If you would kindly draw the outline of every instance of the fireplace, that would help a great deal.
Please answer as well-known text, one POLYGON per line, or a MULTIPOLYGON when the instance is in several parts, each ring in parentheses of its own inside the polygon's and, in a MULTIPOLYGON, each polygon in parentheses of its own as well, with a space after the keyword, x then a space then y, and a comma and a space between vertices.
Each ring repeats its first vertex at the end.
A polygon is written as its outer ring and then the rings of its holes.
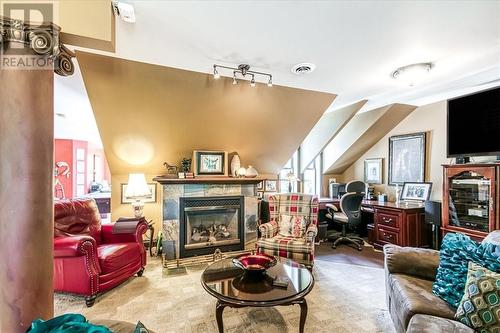
POLYGON ((215 196, 213 197, 183 197, 179 198, 179 219, 180 223, 179 232, 179 249, 181 258, 199 255, 212 254, 217 249, 223 251, 231 251, 242 250, 244 247, 244 196, 215 196))

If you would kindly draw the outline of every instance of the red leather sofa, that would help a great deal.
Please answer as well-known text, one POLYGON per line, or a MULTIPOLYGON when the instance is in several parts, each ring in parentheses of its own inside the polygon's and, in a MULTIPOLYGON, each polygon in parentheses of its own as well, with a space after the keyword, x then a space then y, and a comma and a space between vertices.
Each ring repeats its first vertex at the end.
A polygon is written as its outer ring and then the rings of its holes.
POLYGON ((141 238, 148 228, 147 222, 140 222, 132 233, 113 233, 113 224, 102 224, 99 212, 94 199, 72 199, 55 202, 54 210, 54 290, 84 295, 88 307, 92 306, 98 293, 106 291, 118 285, 135 274, 142 276, 146 262, 146 252, 141 238))

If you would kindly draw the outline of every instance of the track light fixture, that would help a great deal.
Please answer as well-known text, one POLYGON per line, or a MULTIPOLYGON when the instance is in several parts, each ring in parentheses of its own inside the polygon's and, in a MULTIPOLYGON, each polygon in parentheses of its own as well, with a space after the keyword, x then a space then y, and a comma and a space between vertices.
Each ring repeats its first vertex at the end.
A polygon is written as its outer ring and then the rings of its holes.
POLYGON ((214 79, 218 79, 220 78, 220 74, 219 74, 215 65, 213 67, 213 73, 214 79))
POLYGON ((272 87, 273 86, 272 79, 272 75, 267 73, 259 72, 250 70, 250 66, 247 64, 241 64, 236 68, 221 65, 213 64, 213 75, 215 80, 221 77, 217 69, 219 68, 228 69, 233 71, 233 85, 236 85, 238 80, 238 75, 243 79, 250 75, 250 86, 254 88, 256 84, 255 77, 257 75, 259 75, 268 77, 268 81, 267 86, 272 87))
POLYGON ((250 85, 251 87, 255 87, 255 80, 253 74, 252 76, 252 80, 251 78, 250 85))

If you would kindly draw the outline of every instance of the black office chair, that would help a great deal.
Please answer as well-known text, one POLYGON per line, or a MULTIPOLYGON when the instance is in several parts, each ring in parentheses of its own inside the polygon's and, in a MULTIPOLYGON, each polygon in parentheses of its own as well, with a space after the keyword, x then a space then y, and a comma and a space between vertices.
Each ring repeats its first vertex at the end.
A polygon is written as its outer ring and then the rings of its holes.
POLYGON ((347 183, 345 191, 348 193, 352 192, 359 193, 366 193, 366 185, 364 182, 360 181, 352 181, 348 183, 347 183))
POLYGON ((342 196, 340 203, 341 213, 334 205, 326 204, 328 211, 327 217, 342 225, 342 231, 340 236, 333 242, 332 248, 335 249, 339 243, 351 243, 355 245, 360 252, 363 248, 364 242, 362 238, 355 236, 347 236, 347 228, 348 226, 352 228, 356 227, 361 221, 361 205, 364 197, 364 193, 349 192, 342 196))

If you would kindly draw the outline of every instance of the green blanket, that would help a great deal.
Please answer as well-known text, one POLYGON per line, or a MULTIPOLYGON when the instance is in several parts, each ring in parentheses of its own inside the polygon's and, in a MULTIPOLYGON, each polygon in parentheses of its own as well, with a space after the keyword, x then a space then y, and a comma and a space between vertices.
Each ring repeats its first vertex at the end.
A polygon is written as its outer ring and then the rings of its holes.
POLYGON ((33 321, 30 328, 27 332, 32 333, 113 333, 104 326, 94 325, 88 322, 85 317, 79 314, 65 314, 46 321, 39 319, 33 321))

